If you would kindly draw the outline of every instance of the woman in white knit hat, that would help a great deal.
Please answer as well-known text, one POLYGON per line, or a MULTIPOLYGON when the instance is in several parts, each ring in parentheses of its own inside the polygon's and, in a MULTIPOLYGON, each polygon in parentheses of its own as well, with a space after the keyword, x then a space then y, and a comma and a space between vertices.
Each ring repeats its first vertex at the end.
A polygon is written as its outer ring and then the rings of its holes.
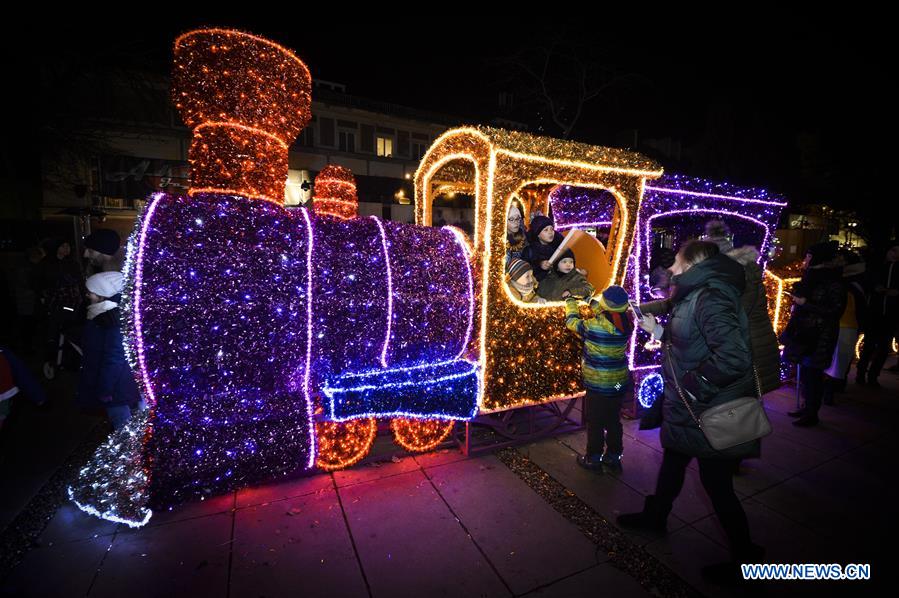
POLYGON ((121 272, 110 271, 96 274, 87 279, 86 284, 89 305, 87 311, 88 322, 85 327, 82 342, 83 354, 81 371, 77 393, 77 401, 82 407, 90 408, 104 407, 114 429, 120 429, 130 420, 132 408, 137 408, 140 402, 140 393, 124 354, 119 303, 124 284, 124 278, 121 272))

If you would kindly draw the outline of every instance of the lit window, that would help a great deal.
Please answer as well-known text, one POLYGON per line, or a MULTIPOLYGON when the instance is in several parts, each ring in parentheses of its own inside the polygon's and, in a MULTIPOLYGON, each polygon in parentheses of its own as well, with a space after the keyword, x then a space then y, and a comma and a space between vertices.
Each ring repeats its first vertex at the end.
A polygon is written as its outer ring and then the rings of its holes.
POLYGON ((393 137, 387 137, 377 136, 377 155, 383 157, 393 157, 393 137))

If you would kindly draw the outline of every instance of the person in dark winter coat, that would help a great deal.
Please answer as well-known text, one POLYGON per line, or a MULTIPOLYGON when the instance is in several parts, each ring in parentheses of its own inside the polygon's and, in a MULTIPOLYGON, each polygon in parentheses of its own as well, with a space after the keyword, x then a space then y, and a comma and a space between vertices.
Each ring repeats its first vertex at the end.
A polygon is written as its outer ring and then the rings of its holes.
POLYGON ((595 289, 576 268, 574 253, 570 249, 562 252, 549 275, 545 277, 539 286, 538 294, 548 301, 562 301, 571 297, 583 299, 594 295, 595 289))
POLYGON ((875 387, 879 386, 878 377, 888 355, 892 339, 899 329, 899 242, 893 241, 886 255, 886 261, 872 272, 869 287, 870 302, 864 330, 865 338, 857 369, 857 383, 868 384, 875 387))
POLYGON ((0 429, 2 429, 5 421, 11 413, 11 405, 13 397, 22 393, 39 406, 44 405, 47 401, 46 394, 41 386, 30 372, 27 366, 22 360, 6 347, 0 346, 0 429))
POLYGON ((758 374, 760 389, 763 394, 777 389, 781 386, 780 369, 780 353, 777 337, 769 316, 767 294, 763 279, 764 273, 759 263, 760 254, 756 248, 748 245, 735 249, 733 245, 733 236, 727 224, 719 220, 706 222, 703 239, 714 243, 719 246, 719 251, 741 264, 745 270, 746 285, 741 298, 741 303, 749 319, 750 341, 754 365, 758 374))
POLYGON ((60 333, 71 327, 83 317, 83 277, 79 266, 71 256, 71 245, 66 241, 58 239, 51 239, 42 244, 46 255, 37 267, 38 291, 44 324, 44 361, 48 364, 55 363, 60 333))
POLYGON ((529 230, 528 237, 529 245, 524 249, 522 258, 529 262, 533 267, 534 275, 538 282, 542 281, 552 269, 552 265, 549 260, 564 238, 561 234, 555 231, 552 219, 542 215, 538 215, 533 218, 529 230))
POLYGON ((801 390, 805 403, 804 408, 788 413, 797 420, 793 424, 802 427, 816 425, 824 393, 824 370, 830 366, 839 335, 839 322, 845 308, 847 299, 846 287, 842 279, 842 267, 836 260, 838 246, 836 242, 825 242, 811 246, 808 250, 805 261, 806 268, 802 278, 793 288, 793 308, 790 319, 781 339, 784 345, 784 358, 798 364, 801 390))
POLYGON ((733 476, 738 459, 758 454, 760 441, 756 440, 721 451, 713 449, 679 395, 676 387, 679 383, 697 418, 708 408, 742 397, 753 396, 755 392, 749 343, 748 317, 740 302, 746 280, 744 268, 734 260, 720 253, 715 243, 693 240, 680 249, 672 268, 674 293, 671 298, 671 315, 668 325, 663 328, 652 315, 644 314, 640 326, 665 342, 667 354, 663 368, 664 393, 660 403, 661 420, 641 422, 641 429, 661 425, 661 442, 664 454, 654 496, 647 496, 643 511, 619 516, 618 521, 621 526, 664 531, 674 501, 682 487, 687 466, 692 458, 698 459, 701 480, 730 542, 733 561, 704 568, 703 573, 710 577, 731 579, 738 569, 738 563, 753 562, 761 556, 762 549, 751 542, 747 518, 733 487, 733 476))
POLYGON ((845 388, 848 373, 860 332, 863 328, 867 307, 867 299, 864 286, 864 277, 866 266, 859 256, 853 252, 846 250, 841 252, 840 258, 842 265, 842 277, 848 291, 846 306, 840 319, 838 340, 830 366, 825 372, 825 382, 822 403, 832 405, 834 392, 845 388))
MULTIPOLYGON (((780 354, 777 337, 773 328, 768 311, 768 299, 763 280, 763 269, 758 265, 759 253, 754 246, 733 247, 731 232, 724 222, 716 220, 706 223, 703 239, 716 244, 720 252, 734 260, 743 267, 745 275, 745 285, 741 299, 741 304, 748 318, 749 326, 749 338, 753 364, 758 375, 760 389, 763 394, 776 390, 781 386, 780 369, 780 354)), ((657 315, 667 314, 671 307, 671 302, 667 300, 646 303, 641 305, 641 312, 657 315)))
POLYGON ((118 305, 123 287, 123 275, 119 272, 102 272, 89 277, 86 283, 90 303, 87 314, 88 320, 84 330, 82 340, 83 358, 77 393, 77 401, 84 408, 104 407, 114 429, 120 429, 130 420, 132 408, 138 408, 140 401, 140 394, 124 353, 120 310, 118 305))

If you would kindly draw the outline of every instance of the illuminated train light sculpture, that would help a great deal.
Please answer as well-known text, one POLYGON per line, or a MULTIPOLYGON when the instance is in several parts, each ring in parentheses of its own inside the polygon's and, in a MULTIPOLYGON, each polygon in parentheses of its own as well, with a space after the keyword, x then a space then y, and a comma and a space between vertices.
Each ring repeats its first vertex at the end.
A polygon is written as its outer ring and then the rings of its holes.
MULTIPOLYGON (((506 213, 513 200, 527 198, 529 209, 558 212, 562 227, 582 224, 580 211, 595 219, 602 203, 603 241, 584 247, 594 261, 588 276, 596 288, 641 280, 640 245, 647 237, 646 223, 666 210, 694 209, 677 200, 641 202, 643 196, 670 197, 672 191, 648 186, 663 173, 659 165, 635 153, 480 127, 454 128, 435 140, 415 175, 416 226, 356 216, 352 174, 338 167, 321 172, 315 188, 318 212, 282 207, 289 145, 309 120, 311 80, 308 69, 292 52, 265 39, 238 32, 212 29, 188 33, 175 41, 174 101, 194 134, 190 148, 191 186, 188 196, 152 195, 129 243, 126 270, 126 350, 149 407, 101 446, 68 491, 73 502, 89 513, 136 527, 147 523, 153 510, 315 467, 326 470, 349 466, 367 454, 377 430, 376 418, 388 418, 397 443, 410 450, 429 450, 450 433, 456 421, 582 396, 579 342, 563 327, 564 303, 525 304, 512 297, 504 282, 506 213), (433 201, 446 188, 470 193, 476 202, 473 239, 453 227, 430 228, 433 201), (573 188, 602 192, 602 199, 563 205, 553 192, 573 188)), ((701 205, 720 205, 712 192, 680 189, 674 196, 694 194, 701 205)))

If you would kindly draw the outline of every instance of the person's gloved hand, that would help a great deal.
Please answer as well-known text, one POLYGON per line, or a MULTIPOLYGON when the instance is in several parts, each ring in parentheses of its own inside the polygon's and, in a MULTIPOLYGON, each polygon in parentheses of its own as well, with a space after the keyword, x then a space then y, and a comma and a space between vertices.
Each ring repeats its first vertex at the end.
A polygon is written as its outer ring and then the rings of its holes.
POLYGON ((647 332, 651 333, 655 330, 658 325, 658 323, 654 315, 650 314, 643 314, 638 323, 640 327, 647 332))

